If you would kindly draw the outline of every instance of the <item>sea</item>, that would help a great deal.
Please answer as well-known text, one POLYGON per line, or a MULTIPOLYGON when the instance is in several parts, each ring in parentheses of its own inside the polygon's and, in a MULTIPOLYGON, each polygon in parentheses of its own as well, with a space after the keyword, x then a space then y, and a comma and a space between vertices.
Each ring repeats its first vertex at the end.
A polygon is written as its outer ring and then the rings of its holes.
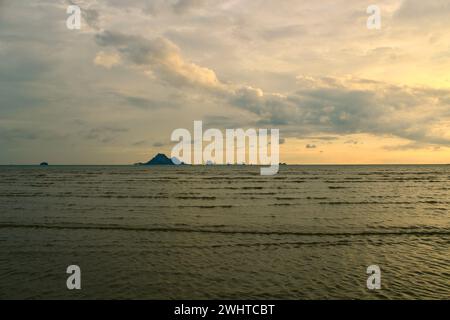
POLYGON ((274 176, 261 176, 258 166, 0 166, 0 299, 291 299, 450 299, 450 166, 441 165, 337 166, 288 166, 280 166, 280 173, 274 176), (68 290, 67 280, 71 275, 66 269, 73 264, 81 269, 81 290, 68 290), (368 266, 379 266, 380 289, 368 288, 368 266))

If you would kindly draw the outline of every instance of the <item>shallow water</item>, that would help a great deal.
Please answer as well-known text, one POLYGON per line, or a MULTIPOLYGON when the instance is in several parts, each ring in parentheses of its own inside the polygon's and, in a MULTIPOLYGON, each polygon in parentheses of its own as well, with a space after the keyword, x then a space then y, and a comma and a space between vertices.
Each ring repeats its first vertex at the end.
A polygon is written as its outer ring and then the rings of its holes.
POLYGON ((34 167, 4 166, 0 169, 0 298, 52 299, 57 298, 196 299, 387 299, 449 299, 450 292, 450 166, 283 166, 275 177, 261 177, 258 168, 250 166, 199 167, 67 166, 34 167), (73 264, 80 265, 82 272, 82 291, 69 291, 66 287, 66 267, 73 264), (370 292, 366 287, 366 268, 374 263, 382 269, 382 290, 370 292))

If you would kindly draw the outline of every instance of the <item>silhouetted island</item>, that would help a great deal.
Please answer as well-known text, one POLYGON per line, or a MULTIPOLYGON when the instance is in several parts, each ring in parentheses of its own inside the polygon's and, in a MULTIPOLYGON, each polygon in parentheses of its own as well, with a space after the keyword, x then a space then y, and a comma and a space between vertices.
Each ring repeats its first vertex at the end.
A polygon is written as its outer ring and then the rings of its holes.
POLYGON ((138 163, 135 165, 175 165, 173 161, 164 154, 158 153, 155 157, 146 163, 138 163))
POLYGON ((42 162, 41 161, 40 166, 47 166, 50 165, 46 162, 42 162))

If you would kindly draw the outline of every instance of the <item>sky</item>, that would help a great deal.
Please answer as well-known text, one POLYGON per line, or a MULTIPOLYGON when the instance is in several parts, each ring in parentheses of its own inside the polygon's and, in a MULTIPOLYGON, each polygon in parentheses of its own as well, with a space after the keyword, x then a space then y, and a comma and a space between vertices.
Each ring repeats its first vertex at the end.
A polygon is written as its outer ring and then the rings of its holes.
POLYGON ((0 0, 0 164, 33 164, 46 161, 52 164, 127 164, 149 160, 157 152, 169 154, 174 144, 169 137, 177 127, 192 130, 194 120, 202 120, 205 128, 231 129, 236 128, 276 128, 280 130, 280 161, 295 164, 363 164, 450 163, 450 1, 446 0, 282 0, 71 0, 0 0), (81 30, 71 30, 66 27, 68 5, 79 5, 82 13, 81 30), (377 5, 381 11, 381 29, 367 29, 368 5, 377 5))

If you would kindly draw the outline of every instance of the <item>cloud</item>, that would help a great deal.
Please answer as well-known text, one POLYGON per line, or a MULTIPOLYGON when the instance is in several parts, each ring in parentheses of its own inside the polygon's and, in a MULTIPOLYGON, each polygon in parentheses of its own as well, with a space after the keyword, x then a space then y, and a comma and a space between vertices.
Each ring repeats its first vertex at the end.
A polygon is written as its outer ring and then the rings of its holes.
POLYGON ((48 152, 61 159, 103 163, 113 158, 108 152, 113 152, 115 161, 131 161, 137 156, 122 150, 148 136, 148 145, 168 137, 172 128, 190 127, 193 120, 204 119, 205 127, 226 128, 279 128, 287 145, 301 138, 320 147, 323 141, 333 141, 335 148, 353 138, 344 136, 360 133, 378 137, 368 139, 364 147, 374 148, 400 138, 408 140, 403 147, 398 141, 391 149, 449 145, 450 102, 448 73, 449 67, 448 53, 449 1, 381 0, 383 27, 381 32, 370 32, 365 27, 367 15, 359 0, 347 0, 310 2, 306 1, 178 0, 73 0, 83 9, 82 31, 67 30, 65 25, 67 0, 0 1, 0 126, 3 151, 0 160, 13 162, 24 155, 48 152), (131 128, 126 133, 98 129, 116 125, 121 128, 131 128), (81 119, 85 125, 75 125, 70 119, 81 119), (63 157, 61 150, 66 146, 70 146, 63 157), (347 74, 361 76, 349 78, 347 74))
POLYGON ((435 130, 441 125, 440 120, 450 117, 450 90, 443 89, 439 90, 421 87, 397 86, 381 82, 355 78, 317 79, 311 78, 309 86, 287 95, 266 94, 260 89, 248 88, 238 91, 232 103, 239 108, 243 108, 259 117, 261 123, 288 128, 290 133, 303 134, 338 134, 343 135, 361 133, 366 133, 376 135, 389 135, 422 143, 439 144, 450 146, 450 136, 437 134, 435 130))
POLYGON ((168 108, 173 108, 175 109, 179 107, 179 102, 177 101, 178 97, 175 95, 169 95, 164 99, 160 99, 148 98, 148 97, 118 92, 110 92, 109 95, 115 100, 121 101, 124 105, 133 107, 144 110, 154 110, 168 108))
POLYGON ((103 127, 98 127, 92 128, 87 131, 82 132, 81 134, 85 139, 90 140, 95 140, 104 143, 109 143, 113 141, 120 135, 125 133, 129 131, 128 129, 120 127, 112 126, 101 126, 103 127))
POLYGON ((95 29, 99 29, 100 17, 100 15, 98 11, 93 9, 86 8, 82 8, 82 15, 85 21, 91 28, 95 29))
MULTIPOLYGON (((135 142, 134 141, 133 146, 135 146, 140 147, 149 145, 147 140, 140 140, 135 142)), ((150 145, 155 148, 159 148, 167 146, 169 144, 162 142, 158 141, 150 145)))
POLYGON ((59 132, 51 129, 43 128, 30 128, 28 123, 17 123, 14 125, 9 124, 0 122, 0 143, 5 144, 1 147, 10 146, 16 147, 28 143, 34 144, 39 142, 42 140, 53 143, 64 141, 68 136, 59 132))
POLYGON ((20 142, 20 140, 35 140, 39 138, 40 134, 39 131, 22 128, 14 128, 8 129, 4 128, 0 128, 0 141, 7 142, 20 142))
MULTIPOLYGON (((450 90, 434 90, 430 88, 399 86, 375 80, 352 77, 296 77, 300 88, 288 94, 268 93, 259 88, 247 85, 224 83, 219 80, 214 71, 188 61, 182 56, 181 51, 174 43, 164 38, 149 39, 108 31, 96 35, 97 43, 101 46, 113 48, 132 65, 154 73, 158 78, 174 87, 187 86, 205 90, 218 100, 249 112, 257 117, 254 122, 259 125, 284 128, 286 133, 294 136, 320 134, 332 134, 345 135, 359 133, 366 133, 380 136, 389 135, 423 143, 450 145, 450 137, 433 134, 435 126, 440 124, 435 120, 449 115, 450 90)), ((143 106, 147 101, 130 98, 128 102, 143 106)), ((382 51, 389 50, 382 47, 382 51)))
POLYGON ((240 128, 245 126, 249 124, 248 119, 244 119, 241 117, 234 117, 219 115, 208 115, 204 117, 203 118, 204 126, 210 128, 217 128, 221 129, 232 128, 240 128))
POLYGON ((429 0, 425 1, 419 0, 404 0, 399 8, 395 13, 395 17, 401 20, 409 21, 420 24, 425 21, 434 23, 439 22, 447 22, 450 15, 450 2, 447 0, 429 0))
POLYGON ((340 137, 332 136, 307 136, 306 138, 314 140, 332 141, 338 140, 339 138, 340 137))
POLYGON ((175 12, 180 14, 185 13, 194 9, 199 8, 205 5, 208 2, 205 0, 178 0, 172 5, 175 12))
POLYGON ((344 144, 348 144, 355 145, 362 144, 361 142, 354 140, 348 140, 344 142, 344 144))
POLYGON ((138 147, 147 145, 147 141, 145 140, 140 140, 135 142, 134 141, 133 146, 137 146, 138 147))
POLYGON ((260 33, 264 40, 269 41, 279 40, 292 38, 301 36, 306 33, 306 29, 303 25, 297 24, 289 24, 291 25, 286 25, 275 27, 265 29, 260 33))
POLYGON ((175 44, 168 40, 161 37, 150 40, 139 36, 132 36, 110 31, 105 31, 96 35, 96 41, 100 46, 113 48, 128 61, 134 65, 143 69, 143 71, 150 71, 158 74, 162 80, 173 85, 193 86, 210 89, 223 89, 223 85, 212 70, 187 61, 182 56, 180 50, 175 44))
POLYGON ((110 68, 120 63, 120 55, 115 52, 111 53, 103 52, 105 51, 102 51, 98 52, 94 60, 94 62, 96 65, 104 67, 109 69, 110 68))
POLYGON ((205 0, 129 0, 125 1, 121 0, 105 0, 110 5, 122 9, 130 9, 132 8, 141 10, 143 13, 154 16, 158 16, 162 14, 169 14, 182 15, 190 13, 196 10, 201 9, 205 7, 210 4, 214 6, 217 4, 217 1, 205 0))
POLYGON ((153 142, 153 147, 162 147, 166 145, 167 144, 165 144, 161 142, 155 142, 154 144, 153 142))
POLYGON ((427 149, 431 148, 435 150, 440 148, 439 146, 421 143, 422 142, 411 142, 409 143, 397 145, 387 145, 383 147, 384 150, 391 151, 405 151, 416 150, 427 149))
POLYGON ((318 147, 316 145, 312 144, 307 144, 306 147, 308 149, 315 149, 318 147))

